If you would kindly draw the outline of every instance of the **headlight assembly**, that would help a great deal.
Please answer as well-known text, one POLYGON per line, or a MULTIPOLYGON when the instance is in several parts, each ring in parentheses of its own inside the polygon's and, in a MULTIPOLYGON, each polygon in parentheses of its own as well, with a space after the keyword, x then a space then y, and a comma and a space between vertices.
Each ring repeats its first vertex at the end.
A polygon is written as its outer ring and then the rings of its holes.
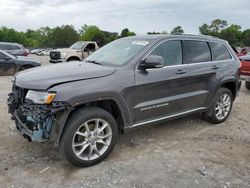
POLYGON ((66 58, 67 54, 68 53, 62 52, 60 53, 61 59, 62 59, 66 58))
POLYGON ((53 100, 55 98, 56 94, 55 92, 51 93, 42 91, 39 91, 29 90, 26 96, 26 99, 30 100, 37 104, 50 104, 53 100))

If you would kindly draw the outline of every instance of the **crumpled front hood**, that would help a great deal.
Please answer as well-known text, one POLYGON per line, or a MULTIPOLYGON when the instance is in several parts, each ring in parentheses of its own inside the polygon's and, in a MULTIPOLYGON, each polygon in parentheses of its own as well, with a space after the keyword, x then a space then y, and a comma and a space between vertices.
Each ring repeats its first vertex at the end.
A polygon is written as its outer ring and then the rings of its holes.
POLYGON ((116 71, 116 69, 112 67, 98 65, 90 63, 75 61, 75 62, 55 64, 56 65, 49 65, 31 69, 26 70, 16 74, 15 79, 15 84, 19 87, 30 89, 39 90, 46 90, 52 86, 68 82, 76 81, 80 80, 91 79, 110 75, 116 71))

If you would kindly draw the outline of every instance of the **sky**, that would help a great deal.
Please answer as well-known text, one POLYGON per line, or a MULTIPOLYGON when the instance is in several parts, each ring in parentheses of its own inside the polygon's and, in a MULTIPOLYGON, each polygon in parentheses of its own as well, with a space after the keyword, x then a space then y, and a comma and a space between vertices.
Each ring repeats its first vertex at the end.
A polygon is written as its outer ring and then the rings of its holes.
POLYGON ((138 34, 145 34, 150 31, 156 31, 160 32, 165 31, 170 32, 172 28, 179 25, 183 27, 185 33, 194 34, 199 34, 198 27, 204 23, 208 23, 217 18, 226 20, 231 24, 238 24, 244 29, 250 28, 250 0, 122 0, 35 0, 0 0, 0 26, 6 26, 21 31, 28 29, 37 29, 45 26, 54 27, 69 24, 74 25, 77 30, 84 24, 97 26, 103 30, 120 33, 123 28, 128 28, 138 34))

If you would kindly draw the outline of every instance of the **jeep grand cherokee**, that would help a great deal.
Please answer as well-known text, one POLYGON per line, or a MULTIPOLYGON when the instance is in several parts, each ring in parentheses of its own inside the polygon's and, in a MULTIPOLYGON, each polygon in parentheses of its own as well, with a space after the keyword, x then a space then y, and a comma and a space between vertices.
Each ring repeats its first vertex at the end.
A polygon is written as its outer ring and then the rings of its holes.
POLYGON ((16 125, 21 134, 30 141, 54 141, 55 145, 59 146, 68 160, 76 166, 91 166, 103 160, 112 150, 117 140, 119 134, 123 133, 125 129, 181 117, 193 113, 201 112, 207 120, 213 123, 220 123, 226 120, 230 113, 240 85, 239 76, 240 62, 231 48, 226 41, 211 37, 205 36, 179 35, 157 35, 153 36, 139 36, 123 38, 110 43, 92 54, 82 62, 64 63, 56 65, 46 66, 17 74, 13 80, 13 90, 8 97, 9 110, 16 125))

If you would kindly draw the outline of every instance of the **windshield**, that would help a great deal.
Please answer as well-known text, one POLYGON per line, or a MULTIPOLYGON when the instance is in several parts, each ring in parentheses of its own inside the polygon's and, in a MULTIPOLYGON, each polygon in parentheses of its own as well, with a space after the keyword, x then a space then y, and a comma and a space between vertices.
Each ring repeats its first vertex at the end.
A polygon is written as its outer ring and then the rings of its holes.
POLYGON ((149 42, 149 41, 137 39, 121 39, 110 43, 107 45, 98 50, 89 56, 86 60, 87 61, 97 62, 101 64, 111 65, 116 66, 120 66, 124 64, 130 59, 133 57, 145 47, 149 42))
POLYGON ((81 50, 86 43, 81 41, 79 42, 77 42, 73 44, 73 45, 68 48, 72 49, 81 50))

